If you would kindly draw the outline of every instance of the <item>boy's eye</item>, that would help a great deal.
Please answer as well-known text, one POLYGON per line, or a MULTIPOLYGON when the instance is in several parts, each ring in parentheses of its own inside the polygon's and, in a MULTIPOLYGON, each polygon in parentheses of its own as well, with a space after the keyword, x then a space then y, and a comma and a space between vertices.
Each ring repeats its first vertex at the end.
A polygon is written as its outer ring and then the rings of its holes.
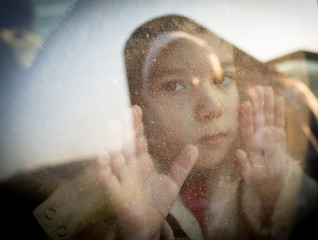
POLYGON ((167 82, 162 85, 162 89, 167 92, 177 92, 181 91, 184 87, 185 86, 180 83, 176 81, 169 81, 171 82, 167 82))
POLYGON ((230 75, 224 74, 222 78, 220 79, 214 79, 214 84, 219 85, 227 85, 231 83, 232 81, 232 77, 230 75))

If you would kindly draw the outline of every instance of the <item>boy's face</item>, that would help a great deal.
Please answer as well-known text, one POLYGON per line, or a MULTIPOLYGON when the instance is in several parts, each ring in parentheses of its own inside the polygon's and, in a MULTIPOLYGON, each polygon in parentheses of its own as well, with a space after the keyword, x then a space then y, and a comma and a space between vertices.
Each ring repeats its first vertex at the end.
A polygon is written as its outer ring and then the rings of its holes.
POLYGON ((178 40, 159 53, 149 70, 149 77, 145 80, 142 91, 142 95, 144 103, 144 122, 150 151, 158 161, 160 170, 166 171, 186 144, 192 144, 198 147, 199 153, 199 159, 193 170, 198 173, 215 168, 227 155, 234 145, 238 132, 238 117, 239 97, 236 84, 233 79, 235 68, 233 62, 233 51, 231 47, 222 49, 222 53, 217 53, 208 47, 189 40, 178 40))

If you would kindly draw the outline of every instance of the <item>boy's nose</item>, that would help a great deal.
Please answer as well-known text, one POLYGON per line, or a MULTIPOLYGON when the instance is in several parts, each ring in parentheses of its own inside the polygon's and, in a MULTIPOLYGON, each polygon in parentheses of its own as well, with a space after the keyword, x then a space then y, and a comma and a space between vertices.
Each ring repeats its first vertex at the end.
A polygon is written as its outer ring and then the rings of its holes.
POLYGON ((201 122, 204 121, 208 121, 221 116, 224 112, 223 106, 222 105, 218 97, 214 94, 212 89, 208 87, 204 89, 204 90, 197 93, 198 95, 198 100, 195 106, 194 112, 195 118, 196 120, 201 122))

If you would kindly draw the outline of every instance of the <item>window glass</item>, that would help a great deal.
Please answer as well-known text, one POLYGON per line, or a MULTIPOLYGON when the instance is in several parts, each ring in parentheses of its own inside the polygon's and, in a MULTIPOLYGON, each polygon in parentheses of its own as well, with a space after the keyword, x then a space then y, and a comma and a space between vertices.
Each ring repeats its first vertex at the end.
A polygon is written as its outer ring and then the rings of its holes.
MULTIPOLYGON (((123 238, 142 239, 161 238, 176 239, 247 238, 291 239, 315 230, 309 225, 317 219, 318 182, 318 70, 317 2, 312 0, 254 1, 250 0, 194 1, 165 0, 161 1, 51 0, 9 1, 0 4, 1 84, 0 190, 6 194, 5 202, 9 205, 15 201, 20 207, 13 211, 21 212, 21 222, 31 222, 29 227, 38 237, 96 239, 105 238, 116 239, 123 238)), ((4 216, 13 221, 15 216, 7 210, 4 216)), ((22 223, 14 226, 23 229, 22 223)))

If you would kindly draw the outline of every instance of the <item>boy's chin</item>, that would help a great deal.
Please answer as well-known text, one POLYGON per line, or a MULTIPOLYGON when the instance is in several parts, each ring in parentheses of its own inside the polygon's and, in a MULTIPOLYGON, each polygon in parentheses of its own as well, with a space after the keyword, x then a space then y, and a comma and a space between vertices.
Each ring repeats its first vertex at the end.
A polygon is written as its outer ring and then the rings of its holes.
POLYGON ((217 156, 211 157, 213 156, 201 156, 201 158, 199 154, 199 158, 193 168, 191 172, 191 174, 196 175, 199 177, 202 175, 208 174, 212 174, 214 170, 216 170, 221 162, 222 162, 222 158, 217 156))
POLYGON ((199 154, 197 162, 199 166, 201 166, 204 168, 209 168, 209 169, 213 168, 219 164, 225 157, 226 153, 221 150, 202 151, 201 152, 199 148, 199 154))

